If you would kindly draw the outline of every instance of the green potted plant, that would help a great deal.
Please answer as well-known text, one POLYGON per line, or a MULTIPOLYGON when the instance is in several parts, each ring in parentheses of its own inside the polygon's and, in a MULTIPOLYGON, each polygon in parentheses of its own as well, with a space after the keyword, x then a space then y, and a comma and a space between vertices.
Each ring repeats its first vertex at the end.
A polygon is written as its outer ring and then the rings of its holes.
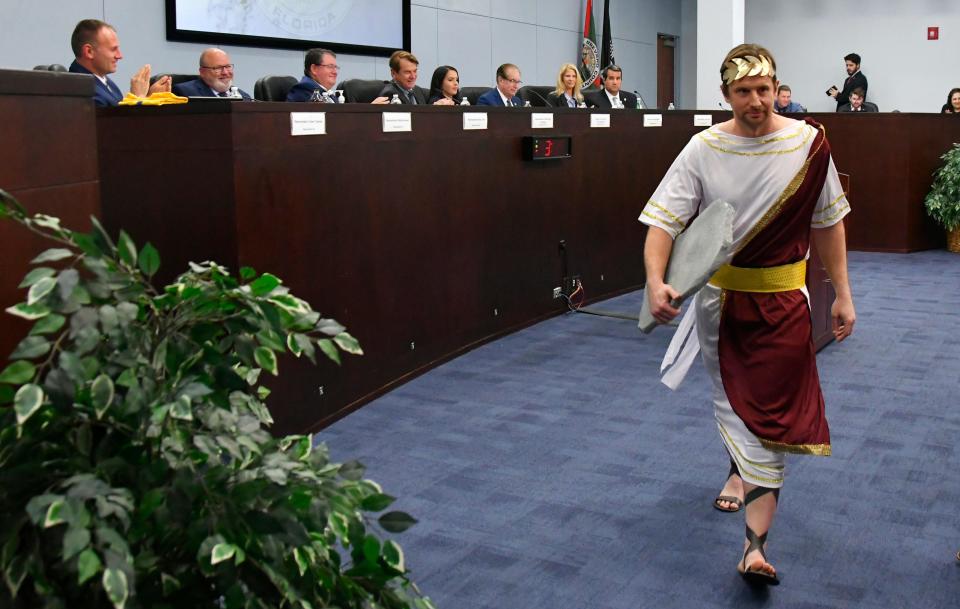
POLYGON ((38 256, 21 284, 27 298, 6 311, 33 324, 0 373, 0 553, 0 607, 304 608, 432 608, 409 577, 401 547, 385 533, 400 533, 416 521, 403 511, 384 512, 395 499, 365 477, 361 463, 331 463, 326 447, 305 436, 273 437, 266 429, 272 422, 259 376, 278 373, 278 354, 285 352, 314 361, 318 353, 338 363, 342 353, 362 354, 358 343, 336 320, 324 318, 269 274, 242 268, 237 279, 216 262, 195 263, 172 284, 156 290, 149 281, 160 265, 159 253, 149 244, 139 249, 123 230, 115 242, 96 221, 90 234, 68 230, 55 217, 29 214, 6 193, 0 190, 0 215, 56 243, 38 256))
POLYGON ((951 149, 940 157, 945 162, 934 174, 934 181, 924 201, 925 207, 929 215, 947 230, 947 246, 949 251, 960 253, 960 144, 954 144, 951 149))

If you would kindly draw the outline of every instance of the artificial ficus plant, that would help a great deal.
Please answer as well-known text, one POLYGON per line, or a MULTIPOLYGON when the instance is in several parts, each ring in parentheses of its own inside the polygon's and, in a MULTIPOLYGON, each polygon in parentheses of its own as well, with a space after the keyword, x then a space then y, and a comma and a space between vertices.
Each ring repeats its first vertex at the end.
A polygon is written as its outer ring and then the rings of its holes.
POLYGON ((21 285, 27 299, 6 311, 33 324, 0 373, 0 607, 207 607, 214 608, 339 607, 432 608, 408 576, 401 547, 382 533, 400 533, 417 521, 403 511, 384 512, 395 499, 367 478, 360 462, 331 463, 326 447, 305 436, 272 437, 266 428, 272 423, 260 374, 278 374, 278 354, 286 352, 315 361, 318 352, 338 363, 341 353, 362 354, 358 343, 336 320, 323 318, 272 275, 242 268, 237 279, 215 262, 198 263, 161 290, 149 282, 160 266, 159 254, 150 243, 139 249, 124 231, 115 242, 94 218, 91 234, 68 230, 54 217, 29 214, 11 197, 0 189, 0 216, 51 240, 55 246, 38 255, 21 285))

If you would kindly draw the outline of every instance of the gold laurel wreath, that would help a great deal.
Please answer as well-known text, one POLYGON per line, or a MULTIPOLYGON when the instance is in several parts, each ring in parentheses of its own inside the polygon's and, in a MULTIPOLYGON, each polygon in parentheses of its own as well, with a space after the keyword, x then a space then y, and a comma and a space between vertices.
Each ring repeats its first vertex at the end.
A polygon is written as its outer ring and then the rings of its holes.
POLYGON ((727 85, 731 85, 735 81, 742 78, 752 76, 774 76, 775 72, 769 59, 764 56, 757 57, 750 55, 741 58, 733 58, 725 64, 726 69, 721 77, 727 85))

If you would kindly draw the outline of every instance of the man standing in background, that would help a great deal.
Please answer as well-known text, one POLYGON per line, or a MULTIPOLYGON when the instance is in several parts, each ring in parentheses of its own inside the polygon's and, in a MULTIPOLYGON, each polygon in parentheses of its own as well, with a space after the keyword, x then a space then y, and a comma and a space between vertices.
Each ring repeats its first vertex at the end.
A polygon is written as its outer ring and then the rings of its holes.
POLYGON ((842 91, 838 91, 837 86, 833 86, 826 92, 837 101, 837 112, 843 106, 849 103, 849 96, 853 90, 859 88, 863 90, 863 97, 865 100, 868 85, 867 80, 860 70, 861 58, 857 53, 850 53, 844 57, 848 76, 844 83, 842 91))

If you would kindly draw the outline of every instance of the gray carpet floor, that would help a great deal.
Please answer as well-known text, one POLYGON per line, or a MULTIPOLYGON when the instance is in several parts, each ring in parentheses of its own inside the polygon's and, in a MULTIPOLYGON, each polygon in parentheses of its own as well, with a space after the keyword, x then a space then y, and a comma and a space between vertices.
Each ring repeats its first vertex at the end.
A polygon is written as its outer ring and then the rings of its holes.
MULTIPOLYGON (((850 270, 858 316, 854 337, 821 351, 818 361, 832 432, 833 457, 789 456, 779 512, 769 539, 769 557, 781 573, 783 585, 762 592, 748 588, 735 572, 743 537, 743 515, 719 513, 709 507, 725 476, 728 464, 712 418, 708 381, 699 362, 676 393, 658 383, 657 369, 671 332, 663 328, 643 337, 629 321, 574 314, 556 317, 477 349, 406 384, 317 434, 339 461, 357 458, 368 466, 368 475, 398 499, 392 508, 410 512, 421 522, 398 537, 413 577, 440 608, 594 609, 762 607, 817 608, 960 607, 960 568, 953 556, 960 542, 960 255, 936 251, 906 255, 851 253, 850 270)), ((601 303, 599 308, 635 313, 643 296, 640 291, 601 303)))

